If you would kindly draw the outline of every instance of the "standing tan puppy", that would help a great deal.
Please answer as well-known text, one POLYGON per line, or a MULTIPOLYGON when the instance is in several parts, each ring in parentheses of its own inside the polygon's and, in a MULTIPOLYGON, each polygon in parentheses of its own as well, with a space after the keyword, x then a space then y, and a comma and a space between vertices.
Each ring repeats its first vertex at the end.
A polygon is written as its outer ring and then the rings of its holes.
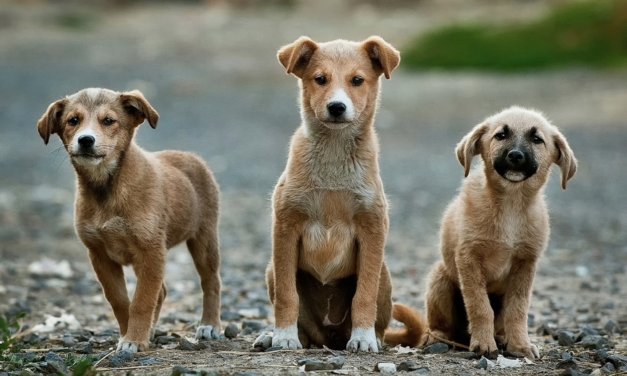
POLYGON ((120 93, 105 89, 86 89, 51 104, 38 123, 38 130, 46 145, 52 133, 58 135, 69 155, 77 176, 77 194, 75 204, 75 226, 78 236, 88 249, 93 268, 118 321, 121 335, 117 350, 141 351, 147 349, 166 293, 164 280, 167 249, 186 241, 200 277, 203 294, 203 313, 196 337, 202 339, 218 338, 220 330, 220 294, 218 226, 219 190, 211 172, 200 158, 190 153, 174 151, 146 152, 136 145, 134 138, 138 126, 146 120, 155 129, 159 116, 139 91, 120 93), (133 301, 129 300, 122 266, 132 265, 137 278, 137 285, 133 301))
MULTIPOLYGON (((286 349, 326 346, 357 351, 378 351, 385 329, 390 321, 392 305, 390 276, 383 259, 388 223, 387 205, 378 169, 378 142, 374 124, 380 89, 380 76, 389 77, 400 61, 399 52, 379 37, 372 37, 362 42, 339 40, 318 44, 304 36, 278 51, 278 59, 287 71, 300 79, 302 123, 292 138, 287 166, 273 193, 273 256, 267 271, 269 294, 275 313, 275 327, 271 344, 286 349)), ((269 343, 269 339, 262 335, 255 344, 269 343)))
POLYGON ((441 243, 442 261, 436 264, 429 277, 426 305, 428 325, 431 335, 427 337, 427 344, 437 342, 439 338, 470 344, 471 351, 494 357, 498 351, 495 336, 513 352, 521 352, 530 357, 539 357, 538 349, 531 344, 527 330, 527 316, 537 261, 547 246, 550 229, 544 190, 553 162, 561 168, 561 184, 564 189, 577 170, 577 161, 564 136, 538 112, 518 107, 512 107, 484 120, 462 139, 456 150, 458 160, 464 167, 467 178, 458 197, 450 204, 445 213, 441 231, 441 243), (475 155, 480 155, 483 163, 471 171, 471 162, 475 155))

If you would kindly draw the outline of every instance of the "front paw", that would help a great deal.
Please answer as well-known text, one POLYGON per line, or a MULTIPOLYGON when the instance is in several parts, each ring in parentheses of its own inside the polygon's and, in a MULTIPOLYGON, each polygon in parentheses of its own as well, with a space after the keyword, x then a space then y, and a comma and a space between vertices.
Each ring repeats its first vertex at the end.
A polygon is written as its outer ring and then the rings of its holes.
POLYGON ((133 341, 127 340, 123 337, 119 339, 119 340, 116 352, 124 351, 128 351, 134 354, 140 351, 146 351, 149 347, 149 343, 140 341, 133 341))
POLYGON ((351 337, 347 344, 347 350, 355 352, 359 351, 370 352, 378 352, 379 346, 380 343, 376 337, 375 333, 374 328, 362 329, 364 328, 354 328, 351 333, 351 337))
POLYGON ((471 337, 470 350, 478 354, 479 355, 483 355, 491 359, 495 359, 498 355, 498 348, 495 340, 493 336, 489 335, 481 335, 483 336, 473 334, 471 337))
POLYGON ((200 325, 197 329, 196 335, 196 339, 203 340, 219 339, 220 335, 220 330, 219 326, 215 327, 211 325, 200 325))
POLYGON ((507 351, 512 352, 516 352, 523 353, 530 359, 539 359, 540 357, 537 347, 529 342, 525 344, 521 345, 508 344, 507 347, 507 351))
POLYGON ((302 346, 299 340, 298 335, 298 330, 296 325, 285 328, 275 328, 273 333, 272 340, 272 347, 280 347, 287 350, 293 350, 302 349, 302 346))

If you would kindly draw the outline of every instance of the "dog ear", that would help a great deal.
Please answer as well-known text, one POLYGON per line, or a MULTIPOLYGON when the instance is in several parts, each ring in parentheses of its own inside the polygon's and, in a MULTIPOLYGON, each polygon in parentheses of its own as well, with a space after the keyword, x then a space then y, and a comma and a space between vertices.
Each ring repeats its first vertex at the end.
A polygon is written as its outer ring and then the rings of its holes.
POLYGON ((68 102, 68 100, 64 98, 55 102, 50 105, 47 110, 39 120, 37 125, 39 134, 47 146, 51 135, 57 133, 58 135, 61 131, 61 116, 63 111, 65 107, 68 102))
POLYGON ((318 49, 318 45, 308 37, 302 36, 294 42, 280 48, 277 55, 279 61, 285 68, 287 74, 293 74, 298 77, 301 78, 314 53, 318 49))
POLYGON ((400 52, 380 37, 376 36, 372 36, 363 42, 363 48, 372 62, 372 65, 376 72, 380 74, 384 74, 387 79, 389 79, 393 70, 397 68, 400 62, 400 52))
POLYGON ((120 96, 120 100, 125 109, 133 116, 137 119, 137 125, 143 124, 144 119, 148 121, 149 125, 154 129, 156 128, 159 119, 159 115, 154 108, 150 105, 141 92, 137 90, 123 93, 120 96))
POLYGON ((571 148, 563 135, 558 131, 553 135, 553 140, 557 150, 554 162, 561 168, 561 185, 563 189, 566 189, 567 182, 576 174, 578 163, 571 148))
POLYGON ((481 153, 481 145, 480 140, 483 135, 488 129, 488 123, 483 123, 474 127, 472 131, 467 134, 459 143, 456 148, 457 159, 464 168, 464 177, 468 176, 472 163, 473 157, 481 153))

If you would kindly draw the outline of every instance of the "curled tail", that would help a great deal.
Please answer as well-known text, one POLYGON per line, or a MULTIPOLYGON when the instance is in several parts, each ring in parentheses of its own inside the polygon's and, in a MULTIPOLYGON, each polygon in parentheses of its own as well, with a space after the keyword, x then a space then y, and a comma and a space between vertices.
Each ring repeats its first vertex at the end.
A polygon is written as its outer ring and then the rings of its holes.
POLYGON ((385 330, 384 342, 392 346, 400 345, 414 347, 419 347, 425 342, 427 331, 427 325, 422 315, 415 310, 403 304, 395 303, 393 307, 393 318, 405 324, 405 327, 401 328, 389 328, 385 330))

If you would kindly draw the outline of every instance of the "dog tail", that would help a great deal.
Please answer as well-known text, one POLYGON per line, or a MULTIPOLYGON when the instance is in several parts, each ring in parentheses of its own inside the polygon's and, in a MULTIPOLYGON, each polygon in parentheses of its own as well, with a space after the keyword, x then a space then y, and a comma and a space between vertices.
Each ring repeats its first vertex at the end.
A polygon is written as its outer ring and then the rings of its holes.
POLYGON ((417 311, 403 304, 395 303, 393 307, 393 318, 405 324, 405 327, 401 328, 390 328, 386 329, 384 337, 384 342, 391 346, 400 345, 412 347, 420 347, 426 341, 427 325, 422 315, 417 311))

